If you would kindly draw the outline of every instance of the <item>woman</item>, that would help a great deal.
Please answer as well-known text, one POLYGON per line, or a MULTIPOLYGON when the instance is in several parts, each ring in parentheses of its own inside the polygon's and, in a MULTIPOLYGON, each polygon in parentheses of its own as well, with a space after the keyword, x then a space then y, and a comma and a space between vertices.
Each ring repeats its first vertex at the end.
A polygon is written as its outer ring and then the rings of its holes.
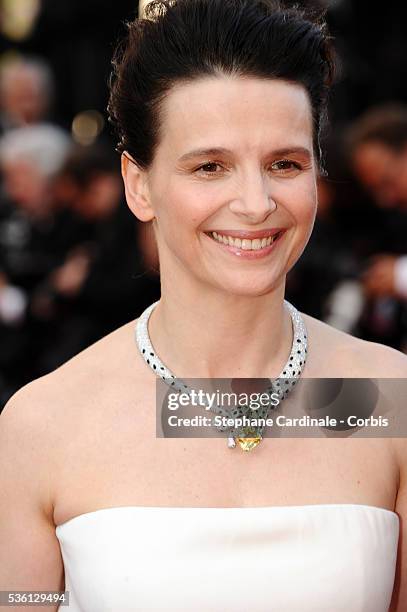
POLYGON ((272 0, 182 0, 150 4, 146 19, 129 24, 129 36, 117 54, 109 110, 119 132, 127 203, 139 220, 153 223, 160 257, 162 296, 157 306, 97 342, 53 372, 17 392, 4 410, 2 432, 0 583, 2 589, 69 589, 72 611, 135 610, 264 611, 369 610, 404 610, 407 604, 406 555, 398 523, 407 514, 406 445, 402 439, 297 438, 265 439, 250 452, 240 452, 238 436, 229 436, 230 451, 223 438, 164 439, 156 437, 155 393, 158 369, 184 377, 276 379, 289 363, 296 341, 303 340, 297 374, 309 377, 405 377, 406 357, 392 349, 353 338, 299 312, 284 302, 285 277, 307 244, 315 216, 319 136, 333 66, 325 28, 298 11, 282 9, 272 0), (398 542, 398 572, 393 586, 398 542))

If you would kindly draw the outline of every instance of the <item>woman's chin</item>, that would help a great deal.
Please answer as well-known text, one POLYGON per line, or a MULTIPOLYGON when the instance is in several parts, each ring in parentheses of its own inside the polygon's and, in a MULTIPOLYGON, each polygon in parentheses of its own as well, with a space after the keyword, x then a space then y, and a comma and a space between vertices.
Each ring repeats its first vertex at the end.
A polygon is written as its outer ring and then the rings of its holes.
POLYGON ((257 297, 265 295, 274 291, 281 285, 281 277, 274 280, 269 278, 262 280, 255 281, 251 280, 244 283, 244 279, 235 280, 229 279, 225 279, 224 283, 219 283, 219 278, 215 284, 226 294, 238 297, 257 297))

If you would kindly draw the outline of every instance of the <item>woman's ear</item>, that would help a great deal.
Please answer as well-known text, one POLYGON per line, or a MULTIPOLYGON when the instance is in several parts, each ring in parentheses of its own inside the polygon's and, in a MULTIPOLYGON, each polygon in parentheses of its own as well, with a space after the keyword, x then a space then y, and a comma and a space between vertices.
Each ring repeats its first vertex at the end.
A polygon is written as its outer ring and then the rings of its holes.
POLYGON ((155 215, 150 202, 149 193, 147 183, 147 175, 145 171, 141 169, 126 150, 121 157, 121 170, 125 188, 125 194, 128 206, 133 213, 140 221, 147 222, 153 220, 155 215))

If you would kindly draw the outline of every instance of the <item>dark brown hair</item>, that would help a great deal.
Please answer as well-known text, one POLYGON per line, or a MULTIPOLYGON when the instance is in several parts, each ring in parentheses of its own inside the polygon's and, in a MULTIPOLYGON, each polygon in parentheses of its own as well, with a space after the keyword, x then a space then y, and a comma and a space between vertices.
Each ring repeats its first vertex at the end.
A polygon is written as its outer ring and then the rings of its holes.
POLYGON ((109 119, 115 126, 119 139, 117 147, 118 152, 128 151, 141 168, 148 169, 154 158, 155 150, 160 140, 160 106, 166 95, 174 85, 204 77, 220 75, 246 76, 271 79, 280 79, 302 85, 308 93, 312 108, 314 129, 314 148, 317 159, 321 164, 320 137, 326 118, 327 94, 333 79, 334 69, 333 53, 322 12, 305 11, 297 6, 286 8, 277 0, 153 0, 146 8, 145 19, 138 19, 127 24, 127 37, 119 44, 112 61, 113 69, 110 79, 109 119))

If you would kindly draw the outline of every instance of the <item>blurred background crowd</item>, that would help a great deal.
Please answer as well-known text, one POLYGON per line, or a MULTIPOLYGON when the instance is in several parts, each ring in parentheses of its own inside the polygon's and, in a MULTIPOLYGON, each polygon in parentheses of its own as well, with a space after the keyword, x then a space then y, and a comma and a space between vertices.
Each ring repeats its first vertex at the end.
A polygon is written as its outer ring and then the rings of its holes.
MULTIPOLYGON (((0 0, 0 409, 18 387, 54 369, 109 332, 132 319, 159 296, 159 271, 152 229, 137 221, 125 203, 114 136, 106 115, 110 61, 117 38, 124 33, 124 22, 138 16, 137 0, 0 0)), ((339 73, 330 101, 330 126, 324 141, 326 175, 319 178, 319 204, 314 233, 300 261, 288 275, 286 297, 302 311, 361 338, 387 344, 407 353, 407 78, 407 47, 401 3, 390 0, 378 12, 368 0, 304 0, 301 4, 324 5, 337 52, 339 73)))

